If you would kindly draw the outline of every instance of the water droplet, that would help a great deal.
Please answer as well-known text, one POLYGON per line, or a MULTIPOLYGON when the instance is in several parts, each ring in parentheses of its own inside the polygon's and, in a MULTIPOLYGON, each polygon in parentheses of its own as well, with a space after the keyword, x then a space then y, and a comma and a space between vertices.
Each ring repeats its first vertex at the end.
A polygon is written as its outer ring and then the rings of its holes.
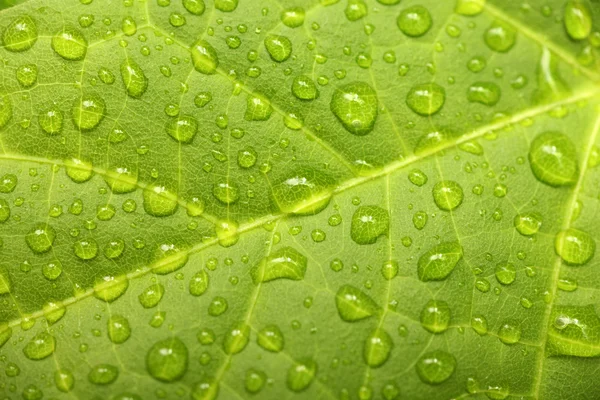
POLYGON ((516 324, 512 322, 504 322, 501 326, 498 332, 498 339, 505 344, 515 344, 520 340, 521 336, 521 328, 516 324))
POLYGON ((103 99, 97 96, 88 94, 83 96, 75 101, 72 111, 73 120, 77 127, 83 131, 88 131, 97 127, 105 116, 105 103, 103 99))
POLYGON ((227 205, 232 204, 238 201, 239 197, 239 191, 237 185, 231 182, 218 182, 213 187, 213 193, 214 197, 222 203, 227 205))
POLYGON ((109 339, 114 343, 119 344, 123 343, 128 340, 131 335, 131 328, 128 319, 123 316, 117 314, 112 316, 108 319, 107 326, 107 331, 109 339))
POLYGON ((399 269, 398 262, 393 260, 389 260, 391 261, 386 261, 382 266, 381 272, 384 278, 385 279, 389 281, 390 280, 397 276, 399 269))
POLYGON ((450 322, 451 316, 450 308, 447 302, 440 300, 430 300, 421 311, 420 318, 421 325, 430 332, 435 333, 441 333, 447 330, 450 322))
POLYGON ((500 99, 501 93, 501 89, 497 84, 490 82, 476 82, 469 87, 467 94, 467 99, 471 102, 476 102, 490 107, 496 105, 500 99))
POLYGON ((388 234, 390 221, 389 214, 387 210, 377 206, 362 206, 357 209, 353 215, 351 223, 351 237, 354 242, 361 245, 374 244, 380 236, 388 234))
POLYGON ((197 132, 198 128, 198 123, 195 117, 188 115, 181 115, 176 118, 169 120, 166 125, 166 130, 169 135, 178 142, 188 144, 192 142, 197 132))
POLYGON ((90 372, 88 374, 88 380, 92 383, 98 385, 107 385, 112 383, 118 378, 119 374, 118 368, 112 365, 108 364, 98 364, 91 368, 90 372))
POLYGON ((74 61, 83 59, 86 54, 88 45, 87 41, 81 32, 75 28, 70 26, 66 26, 60 31, 52 37, 51 45, 53 50, 60 56, 65 59, 74 61))
POLYGON ((147 370, 152 377, 160 381, 167 382, 173 382, 181 379, 187 370, 188 366, 188 348, 181 340, 176 337, 170 337, 170 338, 158 341, 150 348, 146 356, 146 366, 147 370))
POLYGON ((124 294, 129 286, 129 281, 126 276, 113 277, 111 276, 106 276, 96 281, 94 285, 94 296, 99 299, 109 303, 114 301, 124 294))
POLYGON ((267 378, 264 372, 253 369, 249 369, 245 375, 245 389, 250 393, 254 394, 260 392, 264 386, 266 382, 267 378))
POLYGON ((248 121, 265 121, 269 119, 273 111, 271 104, 268 98, 263 95, 256 93, 247 95, 247 105, 245 115, 245 119, 248 121))
POLYGON ((75 255, 83 260, 90 260, 96 257, 98 253, 98 247, 97 242, 92 238, 87 239, 82 239, 75 242, 73 246, 75 255))
POLYGON ((457 242, 446 242, 437 245, 422 255, 418 261, 418 273, 419 279, 425 282, 433 280, 444 280, 454 269, 463 256, 463 250, 461 245, 457 242))
POLYGON ((475 332, 481 336, 486 335, 488 332, 488 324, 487 320, 484 316, 478 315, 472 317, 471 322, 471 326, 475 332))
POLYGON ((197 71, 206 74, 215 74, 218 67, 219 63, 218 55, 214 47, 204 40, 200 40, 191 47, 191 54, 194 67, 197 71))
POLYGON ((2 36, 2 40, 5 49, 15 52, 21 52, 29 49, 36 43, 38 36, 37 26, 32 18, 28 16, 20 16, 11 22, 5 30, 2 36))
POLYGON ((585 39, 590 35, 593 23, 592 20, 592 12, 586 0, 569 0, 564 7, 564 17, 563 17, 566 30, 570 37, 575 40, 581 40, 585 39))
POLYGON ((449 211, 454 210, 462 204, 464 196, 462 187, 457 182, 451 181, 440 181, 434 186, 432 190, 434 201, 440 210, 449 211))
POLYGON ((208 288, 209 284, 209 276, 205 270, 200 270, 191 277, 189 284, 189 293, 195 296, 199 296, 205 293, 208 288))
POLYGON ((414 214, 412 220, 414 225, 416 229, 422 230, 425 226, 429 217, 425 211, 419 211, 414 214))
POLYGON ((225 335, 223 345, 223 349, 226 354, 236 354, 240 352, 245 348, 249 341, 250 335, 250 328, 247 324, 243 323, 236 323, 233 327, 228 330, 225 335))
POLYGON ((46 253, 51 249, 55 239, 56 239, 56 232, 53 227, 46 223, 37 223, 33 228, 25 237, 26 242, 29 247, 33 251, 37 253, 46 253))
POLYGON ((148 80, 140 66, 131 58, 127 58, 121 65, 121 75, 127 92, 130 97, 138 99, 144 94, 148 86, 148 80))
POLYGON ((285 213, 292 213, 298 215, 307 215, 316 214, 326 208, 329 203, 335 182, 330 176, 316 169, 311 168, 301 167, 284 179, 272 186, 272 192, 274 200, 281 211, 285 213))
POLYGON ((368 13, 368 9, 366 3, 362 0, 349 0, 345 9, 345 14, 348 20, 352 22, 364 18, 368 13))
POLYGON ((263 259, 251 272, 254 283, 267 282, 278 279, 303 280, 307 267, 307 258, 296 250, 290 247, 283 247, 263 259))
POLYGON ((600 336, 600 320, 597 315, 593 305, 581 306, 557 305, 553 307, 550 319, 550 332, 548 336, 548 350, 551 355, 566 355, 580 357, 595 357, 599 355, 598 345, 600 336))
POLYGON ((313 381, 317 372, 317 364, 312 360, 307 359, 303 360, 295 361, 288 371, 286 383, 289 389, 295 392, 300 392, 307 389, 313 381))
POLYGON ((28 88, 34 85, 37 81, 38 73, 38 67, 34 64, 26 64, 18 67, 16 72, 16 76, 19 83, 22 87, 28 88))
POLYGON ((516 270, 515 266, 511 263, 498 263, 495 268, 495 275, 498 282, 504 285, 509 285, 513 283, 516 277, 516 270))
POLYGON ((218 383, 209 378, 204 378, 195 384, 192 390, 191 395, 192 400, 216 400, 218 396, 219 392, 219 387, 218 383))
POLYGON ((201 92, 196 95, 194 99, 194 103, 198 108, 202 108, 206 106, 212 99, 212 94, 209 92, 201 92))
POLYGON ((363 357, 368 366, 374 368, 380 367, 386 362, 390 355, 393 345, 392 337, 384 330, 379 328, 372 332, 366 339, 363 350, 363 357))
POLYGON ((455 8, 455 12, 460 15, 473 16, 478 14, 482 12, 484 8, 486 0, 457 0, 455 8))
POLYGON ((367 318, 375 314, 379 311, 379 307, 371 297, 354 286, 348 285, 343 285, 337 292, 335 298, 336 305, 339 315, 344 321, 353 322, 367 318))
POLYGON ((111 189, 113 193, 118 194, 128 193, 137 190, 137 172, 129 168, 125 167, 116 167, 108 170, 104 176, 105 181, 111 189))
POLYGON ((298 75, 294 80, 292 86, 292 94, 298 98, 298 99, 311 101, 319 97, 319 92, 314 82, 311 78, 306 75, 298 75))
POLYGON ((281 14, 281 19, 282 23, 288 27, 293 28, 299 27, 303 25, 305 18, 305 10, 301 7, 293 7, 284 10, 281 14))
POLYGON ((512 26, 505 22, 497 20, 487 29, 484 36, 485 42, 490 49, 497 52, 507 52, 515 45, 517 34, 516 30, 512 26))
POLYGON ((215 0, 215 8, 223 12, 231 12, 235 10, 237 8, 239 0, 215 0))
POLYGON ((23 349, 23 352, 26 357, 31 360, 40 360, 48 357, 55 352, 56 345, 56 341, 53 336, 46 332, 40 332, 31 338, 31 339, 23 349))
POLYGON ((416 370, 419 377, 423 382, 432 385, 437 385, 449 379, 455 371, 456 365, 456 358, 451 354, 441 350, 437 350, 423 354, 416 363, 416 370))
POLYGON ((174 243, 164 243, 159 245, 156 251, 155 256, 156 261, 152 268, 154 273, 162 275, 171 273, 183 267, 188 261, 189 257, 187 252, 174 243))
POLYGON ((397 27, 406 35, 412 37, 418 37, 422 36, 429 31, 432 25, 432 17, 428 10, 422 6, 418 5, 416 6, 408 7, 401 12, 397 19, 397 27))
POLYGON ((537 136, 531 144, 529 154, 529 159, 532 171, 537 179, 543 183, 553 186, 561 186, 572 185, 577 181, 578 173, 578 164, 576 147, 569 137, 559 132, 546 132, 537 136))
POLYGON ((54 381, 57 388, 59 390, 66 393, 71 391, 73 388, 75 383, 75 379, 71 371, 64 369, 58 369, 54 374, 54 381))
POLYGON ((137 25, 135 21, 132 17, 128 16, 123 18, 121 27, 123 32, 126 36, 130 36, 134 35, 137 31, 137 25))
POLYGON ((406 103, 412 111, 422 116, 429 116, 435 114, 441 110, 445 102, 445 89, 436 83, 428 83, 424 84, 420 84, 412 87, 409 91, 406 99, 406 103))
POLYGON ((142 292, 138 297, 140 304, 145 308, 152 308, 158 305, 162 298, 164 294, 165 290, 164 285, 157 283, 152 285, 151 285, 144 290, 142 292))
POLYGON ((271 35, 266 36, 264 40, 264 45, 270 56, 274 61, 279 62, 283 62, 287 60, 291 55, 292 51, 292 44, 288 37, 277 35, 271 35))
POLYGON ((355 135, 360 136, 366 135, 373 130, 378 114, 378 100, 377 95, 374 89, 366 83, 362 82, 354 82, 338 87, 331 98, 330 109, 346 130, 355 135))
POLYGON ((144 203, 143 201, 144 210, 150 215, 157 217, 163 217, 173 215, 178 207, 177 196, 163 186, 152 186, 146 188, 143 193, 144 203))
POLYGON ((183 0, 183 5, 186 10, 190 13, 194 15, 199 16, 203 14, 205 10, 205 5, 204 0, 183 0))
POLYGON ((595 254, 596 244, 591 235, 586 232, 574 228, 570 228, 557 233, 555 240, 555 248, 556 252, 567 264, 574 265, 582 265, 588 262, 595 254))
POLYGON ((67 175, 76 183, 82 183, 88 181, 93 175, 93 167, 91 163, 74 158, 63 161, 65 166, 67 175))

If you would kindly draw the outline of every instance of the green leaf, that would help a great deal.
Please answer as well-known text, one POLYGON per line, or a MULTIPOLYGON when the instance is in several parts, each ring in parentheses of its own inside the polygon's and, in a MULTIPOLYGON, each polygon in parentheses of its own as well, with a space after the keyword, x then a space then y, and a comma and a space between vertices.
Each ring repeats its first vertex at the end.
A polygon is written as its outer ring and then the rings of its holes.
POLYGON ((595 0, 506 1, 502 0, 28 0, 0 0, 0 398, 12 399, 358 399, 596 399, 600 390, 600 261, 596 252, 600 233, 600 4, 595 0))

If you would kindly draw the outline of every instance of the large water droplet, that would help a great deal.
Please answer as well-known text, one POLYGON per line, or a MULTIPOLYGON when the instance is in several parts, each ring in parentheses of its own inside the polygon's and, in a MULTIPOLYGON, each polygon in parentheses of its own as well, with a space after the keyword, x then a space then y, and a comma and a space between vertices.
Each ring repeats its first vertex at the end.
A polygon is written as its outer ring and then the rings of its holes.
POLYGON ((75 101, 72 111, 73 120, 76 126, 83 131, 88 131, 97 127, 105 116, 105 102, 100 96, 87 94, 75 101))
POLYGON ((149 350, 146 356, 146 366, 147 370, 152 377, 160 381, 167 382, 173 382, 181 379, 187 370, 188 366, 188 348, 181 340, 176 337, 172 337, 156 342, 149 350))
POLYGON ((163 285, 159 283, 151 285, 144 289, 140 295, 138 295, 138 299, 141 305, 145 308, 152 308, 158 305, 164 295, 165 289, 163 285))
POLYGON ((305 75, 298 75, 294 80, 292 86, 292 91, 293 95, 302 100, 308 100, 306 101, 314 100, 319 97, 319 92, 313 80, 309 76, 305 75))
MULTIPOLYGON (((49 135, 54 135, 59 134, 61 130, 63 125, 63 114, 55 105, 39 114, 38 119, 40 127, 49 135)), ((2 98, 0 98, 0 129, 2 126, 2 98)))
POLYGON ((273 111, 271 104, 268 98, 261 94, 254 93, 247 96, 247 104, 245 115, 245 119, 248 121, 265 121, 269 119, 273 111))
POLYGON ((484 8, 486 0, 457 0, 455 8, 455 11, 457 14, 471 16, 476 15, 482 12, 484 8))
POLYGON ((316 214, 324 209, 329 203, 331 195, 335 182, 331 177, 318 169, 302 167, 295 171, 289 176, 279 182, 274 184, 272 188, 272 193, 275 201, 282 212, 300 215, 316 214))
POLYGON ((182 4, 187 11, 194 15, 199 16, 203 14, 205 10, 205 5, 204 0, 183 0, 182 4))
POLYGON ((517 231, 522 235, 527 236, 531 236, 538 232, 542 224, 542 218, 540 214, 536 212, 527 212, 520 214, 516 215, 514 219, 514 225, 517 231))
POLYGON ((561 186, 572 185, 577 181, 578 175, 578 164, 576 147, 569 137, 559 132, 546 132, 537 136, 531 144, 529 152, 529 160, 532 171, 538 180, 551 186, 561 186))
POLYGON ((18 67, 16 72, 16 76, 19 84, 25 88, 28 88, 34 85, 37 81, 38 74, 38 70, 37 65, 33 64, 26 64, 18 67))
POLYGON ((433 385, 439 384, 449 379, 455 371, 456 365, 456 360, 453 355, 441 350, 437 350, 423 354, 416 363, 416 370, 419 377, 425 383, 433 385))
POLYGON ((293 28, 299 27, 303 25, 305 18, 305 10, 301 7, 293 7, 284 10, 281 14, 281 19, 282 23, 288 27, 293 28))
POLYGON ((412 37, 419 37, 428 32, 432 25, 432 17, 428 10, 424 6, 417 5, 404 9, 397 18, 397 24, 399 29, 406 35, 412 37))
POLYGON ((93 165, 90 163, 76 158, 72 158, 64 161, 66 169, 67 176, 77 183, 82 183, 88 181, 93 175, 93 165))
POLYGON ((40 360, 50 356, 50 355, 54 353, 56 346, 56 341, 53 336, 46 332, 41 332, 32 337, 32 338, 23 349, 23 352, 26 357, 31 360, 40 360))
POLYGON ((421 325, 427 330, 433 333, 441 333, 447 330, 450 322, 451 314, 449 304, 442 300, 430 300, 421 311, 420 318, 421 325))
POLYGON ((288 37, 277 35, 271 35, 266 36, 264 40, 264 44, 270 56, 274 61, 279 62, 283 62, 287 60, 291 55, 292 51, 292 44, 288 37))
POLYGON ((253 369, 249 369, 246 373, 245 378, 245 389, 249 392, 253 394, 260 392, 264 386, 267 380, 266 375, 264 372, 253 369))
POLYGON ((376 368, 381 366, 386 362, 390 355, 393 345, 392 339, 388 333, 380 327, 372 332, 366 339, 363 350, 363 356, 365 361, 369 367, 376 368))
POLYGON ((503 323, 500 328, 498 332, 498 337, 501 342, 505 344, 515 344, 520 340, 521 336, 521 329, 518 324, 512 321, 508 321, 503 323))
POLYGON ((351 223, 351 237, 354 242, 361 245, 374 244, 380 236, 388 234, 390 221, 389 214, 387 210, 377 206, 362 206, 357 209, 353 215, 351 223))
POLYGON ((366 135, 373 130, 378 114, 378 99, 375 91, 369 84, 362 82, 354 82, 338 87, 335 91, 331 99, 330 108, 335 116, 350 133, 360 136, 366 135))
POLYGON ((439 181, 433 188, 432 192, 435 204, 442 210, 447 211, 452 211, 462 204, 464 196, 462 187, 457 182, 451 181, 439 181))
POLYGON ((88 380, 92 383, 98 385, 107 385, 113 383, 117 379, 119 375, 119 371, 117 367, 109 364, 99 364, 94 366, 93 366, 88 374, 88 380))
POLYGON ((217 53, 213 46, 204 40, 200 40, 191 47, 191 54, 194 67, 197 71, 206 74, 215 74, 219 64, 219 61, 217 53))
POLYGON ((582 265, 588 262, 595 254, 596 244, 593 238, 589 233, 573 228, 569 228, 558 233, 555 238, 555 248, 556 252, 567 264, 574 265, 582 265))
POLYGON ((121 75, 128 94, 131 97, 138 99, 144 94, 148 86, 148 80, 140 66, 131 58, 127 58, 121 65, 121 75))
POLYGON ((33 228, 25 237, 26 242, 29 247, 33 251, 37 253, 43 253, 47 252, 51 249, 55 239, 56 239, 56 232, 53 227, 45 223, 37 223, 33 228))
POLYGON ((279 328, 275 325, 267 325, 258 332, 257 341, 258 345, 264 349, 271 352, 279 352, 283 350, 284 344, 284 338, 283 334, 279 328))
POLYGON ((222 181, 217 183, 213 187, 213 196, 222 203, 227 205, 232 204, 238 201, 239 197, 239 190, 236 184, 232 182, 222 181))
POLYGON ((313 381, 317 372, 317 364, 312 360, 307 359, 303 360, 295 361, 288 371, 286 383, 289 389, 295 392, 300 392, 307 389, 313 381))
POLYGON ((490 49, 497 52, 507 52, 515 45, 517 34, 516 30, 512 26, 505 22, 501 21, 495 21, 486 31, 484 36, 485 42, 490 49))
POLYGON ((65 369, 58 369, 54 374, 54 381, 57 389, 65 393, 69 392, 73 389, 75 382, 74 374, 70 371, 65 369))
POLYGON ((10 51, 17 52, 28 50, 36 43, 38 36, 37 26, 32 18, 28 16, 20 16, 11 22, 4 31, 2 38, 4 48, 10 51))
POLYGON ((150 215, 157 217, 163 217, 173 215, 178 207, 177 195, 167 189, 163 186, 151 186, 144 189, 143 195, 144 203, 143 201, 144 210, 150 215))
POLYGON ((191 277, 189 284, 189 292, 194 296, 199 296, 205 293, 208 288, 209 284, 209 276, 205 270, 200 270, 191 277))
POLYGON ((164 275, 175 271, 183 267, 188 261, 189 257, 188 252, 184 250, 174 243, 164 243, 159 245, 156 251, 155 257, 157 261, 155 263, 152 268, 154 273, 164 275))
POLYGON ((379 311, 379 307, 371 297, 356 287, 349 285, 343 285, 337 292, 335 298, 336 305, 339 315, 344 321, 353 322, 367 318, 375 314, 379 311))
POLYGON ((250 335, 250 328, 247 324, 243 323, 237 323, 228 330, 225 334, 223 345, 223 349, 226 354, 236 354, 240 352, 245 348, 249 341, 250 335))
POLYGON ((428 116, 438 113, 445 103, 445 89, 436 83, 427 83, 425 84, 420 84, 412 87, 407 94, 406 103, 412 111, 422 116, 428 116))
POLYGON ((215 8, 223 12, 231 12, 235 10, 237 8, 239 0, 215 0, 215 8))
POLYGON ((192 390, 191 395, 192 400, 213 400, 217 399, 219 392, 219 386, 218 382, 214 382, 212 379, 205 377, 200 381, 195 384, 192 390))
POLYGON ((81 32, 75 28, 70 26, 66 26, 55 35, 52 38, 51 44, 52 48, 58 55, 67 60, 82 60, 86 54, 88 45, 87 41, 81 32))
POLYGON ((197 132, 198 128, 198 123, 195 117, 188 115, 181 115, 176 118, 169 120, 166 125, 166 130, 169 135, 178 142, 188 144, 192 142, 197 132))
POLYGON ((126 317, 116 314, 111 316, 108 320, 107 325, 107 330, 108 336, 111 341, 116 344, 120 344, 125 342, 131 335, 131 330, 129 322, 126 317))
POLYGON ((509 285, 513 283, 516 277, 516 267, 511 263, 498 263, 495 268, 495 275, 498 282, 504 285, 509 285))
POLYGON ((433 280, 442 280, 447 278, 454 269, 463 256, 463 249, 459 242, 446 242, 437 245, 422 255, 418 261, 418 273, 419 279, 425 282, 433 280))
POLYGON ((307 258, 292 247, 283 247, 262 260, 251 272, 254 283, 266 282, 278 279, 303 280, 307 267, 307 258))
POLYGON ((501 91, 500 87, 496 84, 492 82, 476 82, 469 87, 467 94, 467 99, 471 102, 476 102, 490 107, 496 105, 500 99, 501 95, 501 91))
POLYGON ((111 189, 113 193, 118 194, 128 193, 137 190, 137 185, 138 179, 137 172, 132 169, 125 167, 117 167, 111 169, 107 171, 104 177, 105 181, 111 189))
POLYGON ((579 40, 586 39, 590 34, 593 25, 592 18, 592 12, 587 1, 585 0, 569 0, 565 6, 563 19, 567 32, 572 39, 579 40))

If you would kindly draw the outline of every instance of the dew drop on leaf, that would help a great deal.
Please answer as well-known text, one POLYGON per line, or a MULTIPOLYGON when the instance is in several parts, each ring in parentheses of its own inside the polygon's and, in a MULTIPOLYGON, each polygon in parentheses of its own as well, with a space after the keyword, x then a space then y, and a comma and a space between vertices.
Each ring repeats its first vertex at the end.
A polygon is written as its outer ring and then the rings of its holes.
POLYGON ((492 82, 477 82, 472 84, 469 88, 467 93, 467 97, 470 102, 476 102, 482 104, 486 106, 491 107, 497 104, 500 99, 501 95, 501 91, 500 87, 496 84, 492 82))
POLYGON ((198 123, 195 117, 188 115, 181 115, 177 117, 168 121, 166 125, 166 130, 169 135, 178 142, 188 144, 192 142, 197 132, 198 128, 198 123))
POLYGON ((446 279, 454 269, 463 256, 463 250, 461 245, 457 242, 446 242, 437 245, 422 255, 421 256, 418 261, 418 275, 420 280, 425 282, 434 280, 436 281, 446 279))
POLYGON ((577 180, 578 174, 578 164, 576 147, 569 137, 559 132, 546 132, 539 135, 532 141, 528 155, 532 171, 536 178, 543 183, 552 186, 565 186, 574 184, 577 180))
POLYGON ((451 319, 451 312, 448 303, 442 300, 430 300, 421 311, 420 318, 421 325, 428 331, 434 333, 441 333, 447 330, 451 319))
POLYGON ((369 84, 362 82, 354 82, 338 87, 335 91, 331 99, 330 108, 333 113, 346 130, 355 135, 359 136, 363 136, 371 132, 374 128, 378 113, 378 99, 375 91, 369 84))
POLYGON ((144 94, 148 86, 148 80, 141 67, 131 58, 127 58, 121 65, 121 75, 126 89, 129 96, 138 100, 144 94))
POLYGON ((255 394, 261 391, 265 384, 267 380, 266 374, 253 368, 246 371, 244 385, 245 383, 245 389, 250 393, 255 394))
POLYGON ((90 131, 97 127, 105 116, 105 108, 106 108, 104 100, 100 97, 95 95, 85 94, 73 104, 72 113, 73 120, 76 126, 83 131, 90 131))
POLYGON ((280 210, 285 213, 292 213, 298 215, 309 215, 316 214, 326 208, 329 203, 335 182, 328 174, 317 169, 313 169, 306 167, 301 167, 291 173, 280 181, 273 184, 272 189, 273 197, 280 210))
POLYGON ((117 380, 119 374, 119 370, 116 366, 108 364, 99 364, 94 366, 93 366, 88 374, 88 379, 90 383, 97 385, 107 385, 112 383, 117 380))
POLYGON ((249 341, 250 337, 250 328, 247 324, 243 323, 237 323, 229 329, 227 331, 225 334, 223 344, 223 349, 226 354, 236 354, 240 352, 245 348, 249 341))
POLYGON ((283 247, 276 251, 262 260, 251 272, 254 283, 267 282, 278 279, 303 280, 307 267, 307 258, 292 247, 283 247))
POLYGON ((188 369, 188 348, 178 337, 171 337, 157 342, 148 350, 146 357, 146 368, 149 374, 154 378, 160 381, 167 382, 173 382, 181 379, 188 369))
POLYGON ((503 285, 508 285, 512 284, 515 280, 516 276, 516 267, 511 263, 498 263, 495 268, 495 274, 497 281, 503 285))
POLYGON ((205 293, 208 288, 209 284, 209 276, 205 270, 200 270, 193 275, 190 280, 189 285, 189 293, 195 296, 200 296, 205 293))
POLYGON ((490 49, 494 51, 503 53, 507 52, 516 44, 517 32, 512 26, 505 22, 497 20, 485 31, 484 38, 485 42, 490 49))
POLYGON ((238 0, 215 0, 215 8, 223 12, 231 12, 235 10, 238 6, 238 0))
POLYGON ((93 175, 93 165, 89 162, 83 161, 79 159, 75 158, 64 160, 64 164, 66 169, 67 176, 77 183, 82 183, 88 181, 93 175))
POLYGON ((40 360, 48 357, 53 354, 56 348, 56 342, 55 338, 51 334, 42 331, 31 338, 31 340, 27 343, 23 349, 23 352, 26 357, 31 360, 40 360))
POLYGON ((462 204, 464 196, 462 187, 457 182, 445 180, 447 181, 441 181, 435 184, 432 190, 433 198, 435 203, 441 210, 448 211, 454 210, 462 204))
POLYGON ((354 286, 348 285, 342 285, 336 293, 335 299, 337 310, 342 319, 347 322, 352 322, 361 320, 369 317, 379 312, 379 307, 371 297, 359 289, 354 286))
POLYGON ((301 26, 304 24, 305 16, 305 10, 301 7, 291 7, 293 8, 288 8, 282 11, 281 16, 281 20, 284 25, 291 28, 296 28, 301 26))
POLYGON ((94 286, 94 296, 99 299, 109 303, 115 301, 124 294, 129 286, 129 279, 125 276, 121 276, 115 277, 107 275, 107 276, 97 280, 94 286))
POLYGON ((291 55, 292 51, 292 44, 289 38, 284 36, 276 35, 268 35, 264 40, 264 45, 272 60, 278 62, 283 62, 287 60, 291 55))
POLYGON ((271 104, 269 99, 263 95, 258 93, 248 94, 246 104, 246 109, 244 117, 247 121, 265 121, 269 119, 273 111, 271 104))
POLYGON ((418 5, 416 6, 412 6, 403 10, 397 18, 397 25, 401 32, 410 37, 418 37, 422 36, 429 31, 433 23, 431 15, 425 7, 418 5))
POLYGON ((203 14, 205 10, 205 5, 204 0, 183 0, 182 3, 185 9, 190 13, 194 15, 199 16, 203 14))
POLYGON ((138 299, 141 305, 145 308, 152 308, 157 306, 161 300, 164 294, 165 290, 164 285, 157 283, 151 285, 146 288, 138 295, 138 299))
POLYGON ((54 242, 56 238, 56 232, 53 227, 46 223, 37 223, 29 232, 25 237, 26 242, 30 249, 36 253, 46 253, 51 249, 54 242))
POLYGON ((452 376, 456 368, 456 358, 451 354, 441 350, 437 350, 423 354, 416 363, 416 370, 419 377, 423 382, 432 385, 436 385, 446 381, 452 376))
POLYGON ((428 116, 433 115, 440 111, 445 102, 445 95, 446 97, 445 89, 436 83, 428 83, 424 84, 420 84, 412 87, 409 91, 406 98, 406 103, 411 110, 422 116, 428 116))
POLYGON ((563 260, 565 262, 570 265, 581 265, 585 264, 594 256, 596 248, 596 244, 592 236, 588 232, 573 228, 569 228, 558 233, 555 238, 555 251, 563 260))
POLYGON ((64 369, 60 369, 54 372, 54 380, 56 388, 60 391, 65 393, 70 392, 73 388, 75 384, 75 379, 73 374, 71 371, 64 369))
POLYGON ((138 180, 137 172, 130 168, 126 167, 115 167, 117 168, 112 168, 105 173, 104 178, 113 193, 118 194, 128 193, 137 190, 138 180))
POLYGON ((97 256, 98 252, 98 245, 95 239, 91 238, 81 239, 74 243, 73 247, 75 255, 82 260, 89 260, 93 259, 97 256))
POLYGON ((284 337, 279 327, 275 325, 267 325, 261 329, 258 333, 257 338, 257 342, 259 346, 265 350, 272 352, 279 352, 283 350, 284 346, 284 337))
POLYGON ((305 75, 298 75, 294 80, 292 86, 292 94, 299 99, 309 101, 314 100, 319 97, 319 92, 313 80, 309 76, 305 75))
POLYGON ((30 49, 36 42, 38 38, 38 32, 36 24, 30 16, 25 15, 17 18, 10 23, 4 31, 2 36, 2 40, 5 49, 14 52, 21 52, 30 49))
POLYGON ((507 321, 502 324, 498 332, 498 337, 502 343, 507 344, 514 344, 518 342, 521 338, 521 330, 520 326, 516 323, 512 321, 507 321))
POLYGON ((352 216, 351 227, 351 237, 353 241, 360 245, 374 244, 380 236, 387 235, 389 231, 390 219, 388 211, 378 206, 370 205, 372 206, 362 206, 358 208, 352 216))
POLYGON ((215 74, 219 64, 219 60, 218 55, 214 47, 205 40, 200 40, 194 44, 191 49, 191 54, 194 67, 198 72, 209 75, 215 74))
POLYGON ((219 387, 218 383, 209 378, 204 378, 198 382, 194 385, 192 390, 191 395, 192 400, 213 400, 217 399, 219 392, 219 387))
POLYGON ((308 359, 295 361, 288 371, 286 382, 288 388, 294 392, 300 392, 305 390, 312 384, 317 372, 317 365, 315 361, 308 359))
POLYGON ((152 267, 153 272, 157 274, 163 275, 171 273, 183 267, 188 261, 189 257, 188 252, 183 249, 175 243, 163 243, 157 247, 155 254, 155 263, 152 267))
POLYGON ((564 8, 564 16, 563 16, 565 28, 570 37, 575 40, 582 40, 587 38, 591 32, 593 23, 592 20, 592 13, 588 3, 586 0, 568 0, 564 8))
POLYGON ((456 2, 455 11, 457 14, 469 16, 473 16, 481 13, 484 9, 486 0, 457 0, 456 2))
POLYGON ((116 344, 121 344, 128 340, 131 335, 131 328, 128 319, 121 315, 117 314, 111 316, 108 320, 107 325, 107 333, 110 341, 116 344))
POLYGON ((19 84, 25 88, 28 88, 34 85, 37 81, 38 73, 38 69, 37 65, 33 64, 26 64, 18 67, 16 72, 16 76, 19 84))
POLYGON ((81 32, 75 28, 70 26, 66 26, 52 37, 51 45, 53 50, 64 59, 74 61, 83 60, 86 54, 88 46, 87 41, 81 32))
POLYGON ((382 366, 389 358, 393 346, 393 342, 391 336, 386 331, 381 328, 378 328, 370 333, 365 342, 363 350, 363 357, 366 363, 369 367, 376 368, 382 366))

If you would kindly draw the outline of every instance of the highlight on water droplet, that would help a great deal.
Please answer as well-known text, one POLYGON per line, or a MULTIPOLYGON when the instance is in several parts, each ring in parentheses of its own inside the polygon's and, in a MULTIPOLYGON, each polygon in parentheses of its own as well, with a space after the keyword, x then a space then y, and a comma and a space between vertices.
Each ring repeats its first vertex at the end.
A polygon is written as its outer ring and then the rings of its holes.
POLYGON ((223 344, 223 349, 226 354, 236 354, 240 352, 245 348, 249 341, 250 335, 250 327, 245 323, 240 322, 233 325, 225 334, 223 344))
POLYGON ((490 107, 496 105, 500 99, 501 95, 501 91, 500 87, 496 84, 492 82, 476 82, 471 85, 468 89, 467 98, 469 102, 476 102, 484 105, 490 107))
POLYGON ((259 346, 268 351, 273 352, 280 352, 284 347, 284 338, 283 334, 278 326, 274 325, 267 325, 261 329, 258 333, 257 338, 257 342, 259 346))
POLYGON ((522 235, 527 236, 531 236, 537 233, 542 225, 542 217, 539 213, 535 212, 524 212, 526 213, 517 214, 514 219, 514 225, 517 231, 522 235))
POLYGON ((267 97, 261 94, 257 93, 253 93, 247 95, 246 110, 244 117, 247 121, 265 121, 269 119, 273 111, 270 101, 267 97))
POLYGON ((46 223, 37 223, 29 232, 25 237, 26 242, 30 249, 36 253, 46 253, 51 249, 54 242, 56 238, 56 232, 53 227, 46 223))

